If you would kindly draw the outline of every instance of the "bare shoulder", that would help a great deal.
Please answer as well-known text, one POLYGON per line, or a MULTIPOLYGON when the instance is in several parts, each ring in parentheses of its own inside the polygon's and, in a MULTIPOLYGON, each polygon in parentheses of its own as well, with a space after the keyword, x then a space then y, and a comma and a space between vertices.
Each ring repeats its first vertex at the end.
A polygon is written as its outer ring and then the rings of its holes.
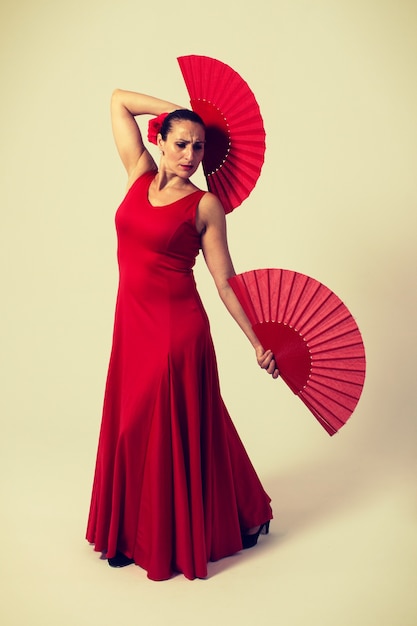
POLYGON ((202 197, 199 204, 199 216, 206 226, 213 222, 223 221, 225 216, 224 209, 218 197, 210 192, 206 192, 202 197))
POLYGON ((208 230, 218 230, 223 231, 225 228, 225 215, 223 207, 219 199, 213 194, 207 191, 201 198, 198 207, 196 221, 196 225, 197 229, 200 234, 207 233, 208 230))

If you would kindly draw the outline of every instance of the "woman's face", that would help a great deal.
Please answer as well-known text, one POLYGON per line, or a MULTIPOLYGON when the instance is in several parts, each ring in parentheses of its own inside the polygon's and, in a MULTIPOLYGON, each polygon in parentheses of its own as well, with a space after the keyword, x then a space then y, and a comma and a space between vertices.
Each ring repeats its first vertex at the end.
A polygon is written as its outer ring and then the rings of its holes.
POLYGON ((167 135, 166 142, 159 138, 159 146, 163 152, 164 165, 168 170, 182 178, 190 178, 197 169, 202 160, 204 155, 205 133, 204 129, 200 124, 186 120, 173 121, 171 130, 167 135))

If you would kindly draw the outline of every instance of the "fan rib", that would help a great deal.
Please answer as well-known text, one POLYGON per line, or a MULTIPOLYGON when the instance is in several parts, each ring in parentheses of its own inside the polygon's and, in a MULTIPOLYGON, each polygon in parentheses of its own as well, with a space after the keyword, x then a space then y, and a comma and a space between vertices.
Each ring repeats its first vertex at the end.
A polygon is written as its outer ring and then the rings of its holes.
POLYGON ((342 302, 337 297, 337 300, 334 307, 329 310, 327 306, 333 294, 329 294, 322 303, 318 303, 316 309, 312 310, 307 320, 303 322, 305 327, 308 327, 309 336, 314 339, 313 331, 318 328, 318 332, 322 331, 324 325, 327 320, 331 323, 333 317, 337 318, 333 323, 334 326, 338 325, 346 320, 350 318, 350 313, 346 309, 342 302), (336 317, 339 309, 346 316, 342 319, 336 317), (317 319, 314 320, 314 324, 309 326, 308 325, 317 314, 317 319), (318 317, 317 312, 319 309, 323 311, 322 315, 318 317))
POLYGON ((300 393, 300 397, 304 398, 305 403, 317 410, 320 408, 320 413, 321 417, 326 419, 327 422, 333 426, 335 421, 342 426, 344 422, 341 418, 343 417, 345 421, 349 415, 350 416, 352 412, 344 406, 332 401, 332 408, 330 408, 329 402, 329 398, 323 395, 320 400, 316 389, 314 396, 307 390, 300 393))
POLYGON ((320 402, 315 403, 305 396, 300 394, 299 397, 328 433, 332 436, 337 433, 339 429, 343 426, 345 422, 337 417, 324 406, 320 402))
POLYGON ((271 298, 271 289, 270 278, 270 274, 269 271, 266 275, 267 283, 267 295, 268 315, 268 321, 272 321, 271 298))
MULTIPOLYGON (((345 389, 341 389, 338 387, 333 386, 322 381, 321 380, 320 385, 320 389, 328 389, 332 394, 336 393, 350 399, 357 401, 358 399, 358 395, 353 393, 349 393, 345 387, 345 389)), ((311 380, 309 384, 311 388, 315 388, 318 383, 315 379, 315 377, 311 377, 311 380)), ((332 380, 334 379, 329 379, 332 380)))
POLYGON ((314 403, 315 406, 320 405, 323 411, 324 416, 326 413, 336 420, 340 420, 340 412, 337 410, 340 409, 345 414, 351 415, 356 405, 352 408, 344 404, 335 398, 335 395, 325 394, 322 389, 314 388, 315 393, 313 397, 310 390, 307 391, 306 396, 310 402, 314 403), (330 404, 334 408, 330 409, 330 404))
POLYGON ((317 340, 311 339, 309 341, 311 346, 317 351, 324 349, 327 344, 331 345, 333 349, 341 349, 349 347, 353 348, 356 346, 360 349, 362 349, 362 343, 358 337, 358 328, 356 324, 356 325, 348 330, 343 331, 333 336, 329 336, 322 338, 318 334, 317 340))
POLYGON ((290 287, 288 293, 286 294, 286 298, 284 304, 284 308, 282 316, 282 321, 287 324, 287 314, 288 304, 289 304, 293 289, 296 275, 294 274, 296 273, 292 273, 290 284, 290 287))
POLYGON ((300 327, 303 333, 311 333, 313 328, 323 323, 326 318, 332 313, 330 312, 323 316, 317 316, 317 312, 325 307, 332 294, 326 294, 324 299, 319 298, 319 294, 322 289, 322 284, 320 283, 316 285, 316 289, 310 298, 303 312, 303 316, 300 320, 300 327), (308 325, 314 320, 313 326, 308 325))
MULTIPOLYGON (((281 299, 282 289, 283 272, 279 270, 278 271, 277 273, 278 277, 277 296, 276 303, 276 308, 275 312, 274 321, 278 322, 279 320, 279 303, 281 299)), ((271 276, 273 272, 270 269, 267 273, 271 276)))
POLYGON ((288 305, 291 301, 292 309, 290 313, 287 306, 286 313, 287 321, 293 328, 298 328, 298 323, 297 318, 293 318, 294 313, 300 305, 304 294, 305 284, 301 284, 300 289, 298 295, 296 292, 297 283, 301 281, 298 280, 298 275, 294 273, 294 279, 291 286, 291 291, 288 298, 288 305), (294 292, 294 296, 292 299, 290 298, 294 292))
POLYGON ((310 318, 309 316, 306 321, 304 318, 306 313, 315 301, 319 290, 321 285, 316 285, 314 291, 310 295, 306 295, 307 279, 304 286, 305 303, 304 301, 301 308, 301 299, 300 302, 300 309, 297 316, 294 321, 294 323, 299 329, 302 334, 305 334, 305 328, 310 318))
POLYGON ((256 277, 255 278, 255 282, 257 297, 259 304, 260 315, 259 315, 258 319, 261 319, 264 323, 265 319, 265 316, 263 308, 262 303, 261 293, 259 283, 256 277))

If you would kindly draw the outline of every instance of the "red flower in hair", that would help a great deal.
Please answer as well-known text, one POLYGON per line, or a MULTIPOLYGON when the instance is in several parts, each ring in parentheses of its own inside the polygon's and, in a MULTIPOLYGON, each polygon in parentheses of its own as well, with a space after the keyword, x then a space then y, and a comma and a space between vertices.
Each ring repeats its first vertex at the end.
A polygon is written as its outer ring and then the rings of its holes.
POLYGON ((150 120, 148 124, 148 141, 156 145, 157 143, 157 136, 168 113, 163 113, 158 116, 150 120))

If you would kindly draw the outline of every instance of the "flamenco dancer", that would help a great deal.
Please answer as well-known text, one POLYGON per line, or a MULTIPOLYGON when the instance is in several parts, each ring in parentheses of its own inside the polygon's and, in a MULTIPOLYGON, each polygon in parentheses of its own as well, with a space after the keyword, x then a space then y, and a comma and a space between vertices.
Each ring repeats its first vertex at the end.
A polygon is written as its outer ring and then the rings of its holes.
POLYGON ((179 572, 189 579, 207 577, 207 563, 256 545, 260 534, 267 534, 272 513, 270 503, 221 398, 216 361, 208 320, 194 282, 193 267, 200 248, 224 305, 251 342, 259 366, 276 379, 279 373, 272 353, 262 347, 227 280, 236 274, 228 250, 224 209, 217 197, 196 187, 190 180, 203 159, 205 147, 205 125, 196 113, 155 97, 124 90, 115 90, 111 103, 112 127, 117 149, 128 175, 127 192, 116 214, 119 278, 111 355, 109 364, 86 540, 106 556, 111 567, 122 567, 133 563, 145 569, 151 580, 164 580, 179 572), (143 115, 158 116, 149 124, 160 153, 159 168, 146 148, 136 118, 143 115))

